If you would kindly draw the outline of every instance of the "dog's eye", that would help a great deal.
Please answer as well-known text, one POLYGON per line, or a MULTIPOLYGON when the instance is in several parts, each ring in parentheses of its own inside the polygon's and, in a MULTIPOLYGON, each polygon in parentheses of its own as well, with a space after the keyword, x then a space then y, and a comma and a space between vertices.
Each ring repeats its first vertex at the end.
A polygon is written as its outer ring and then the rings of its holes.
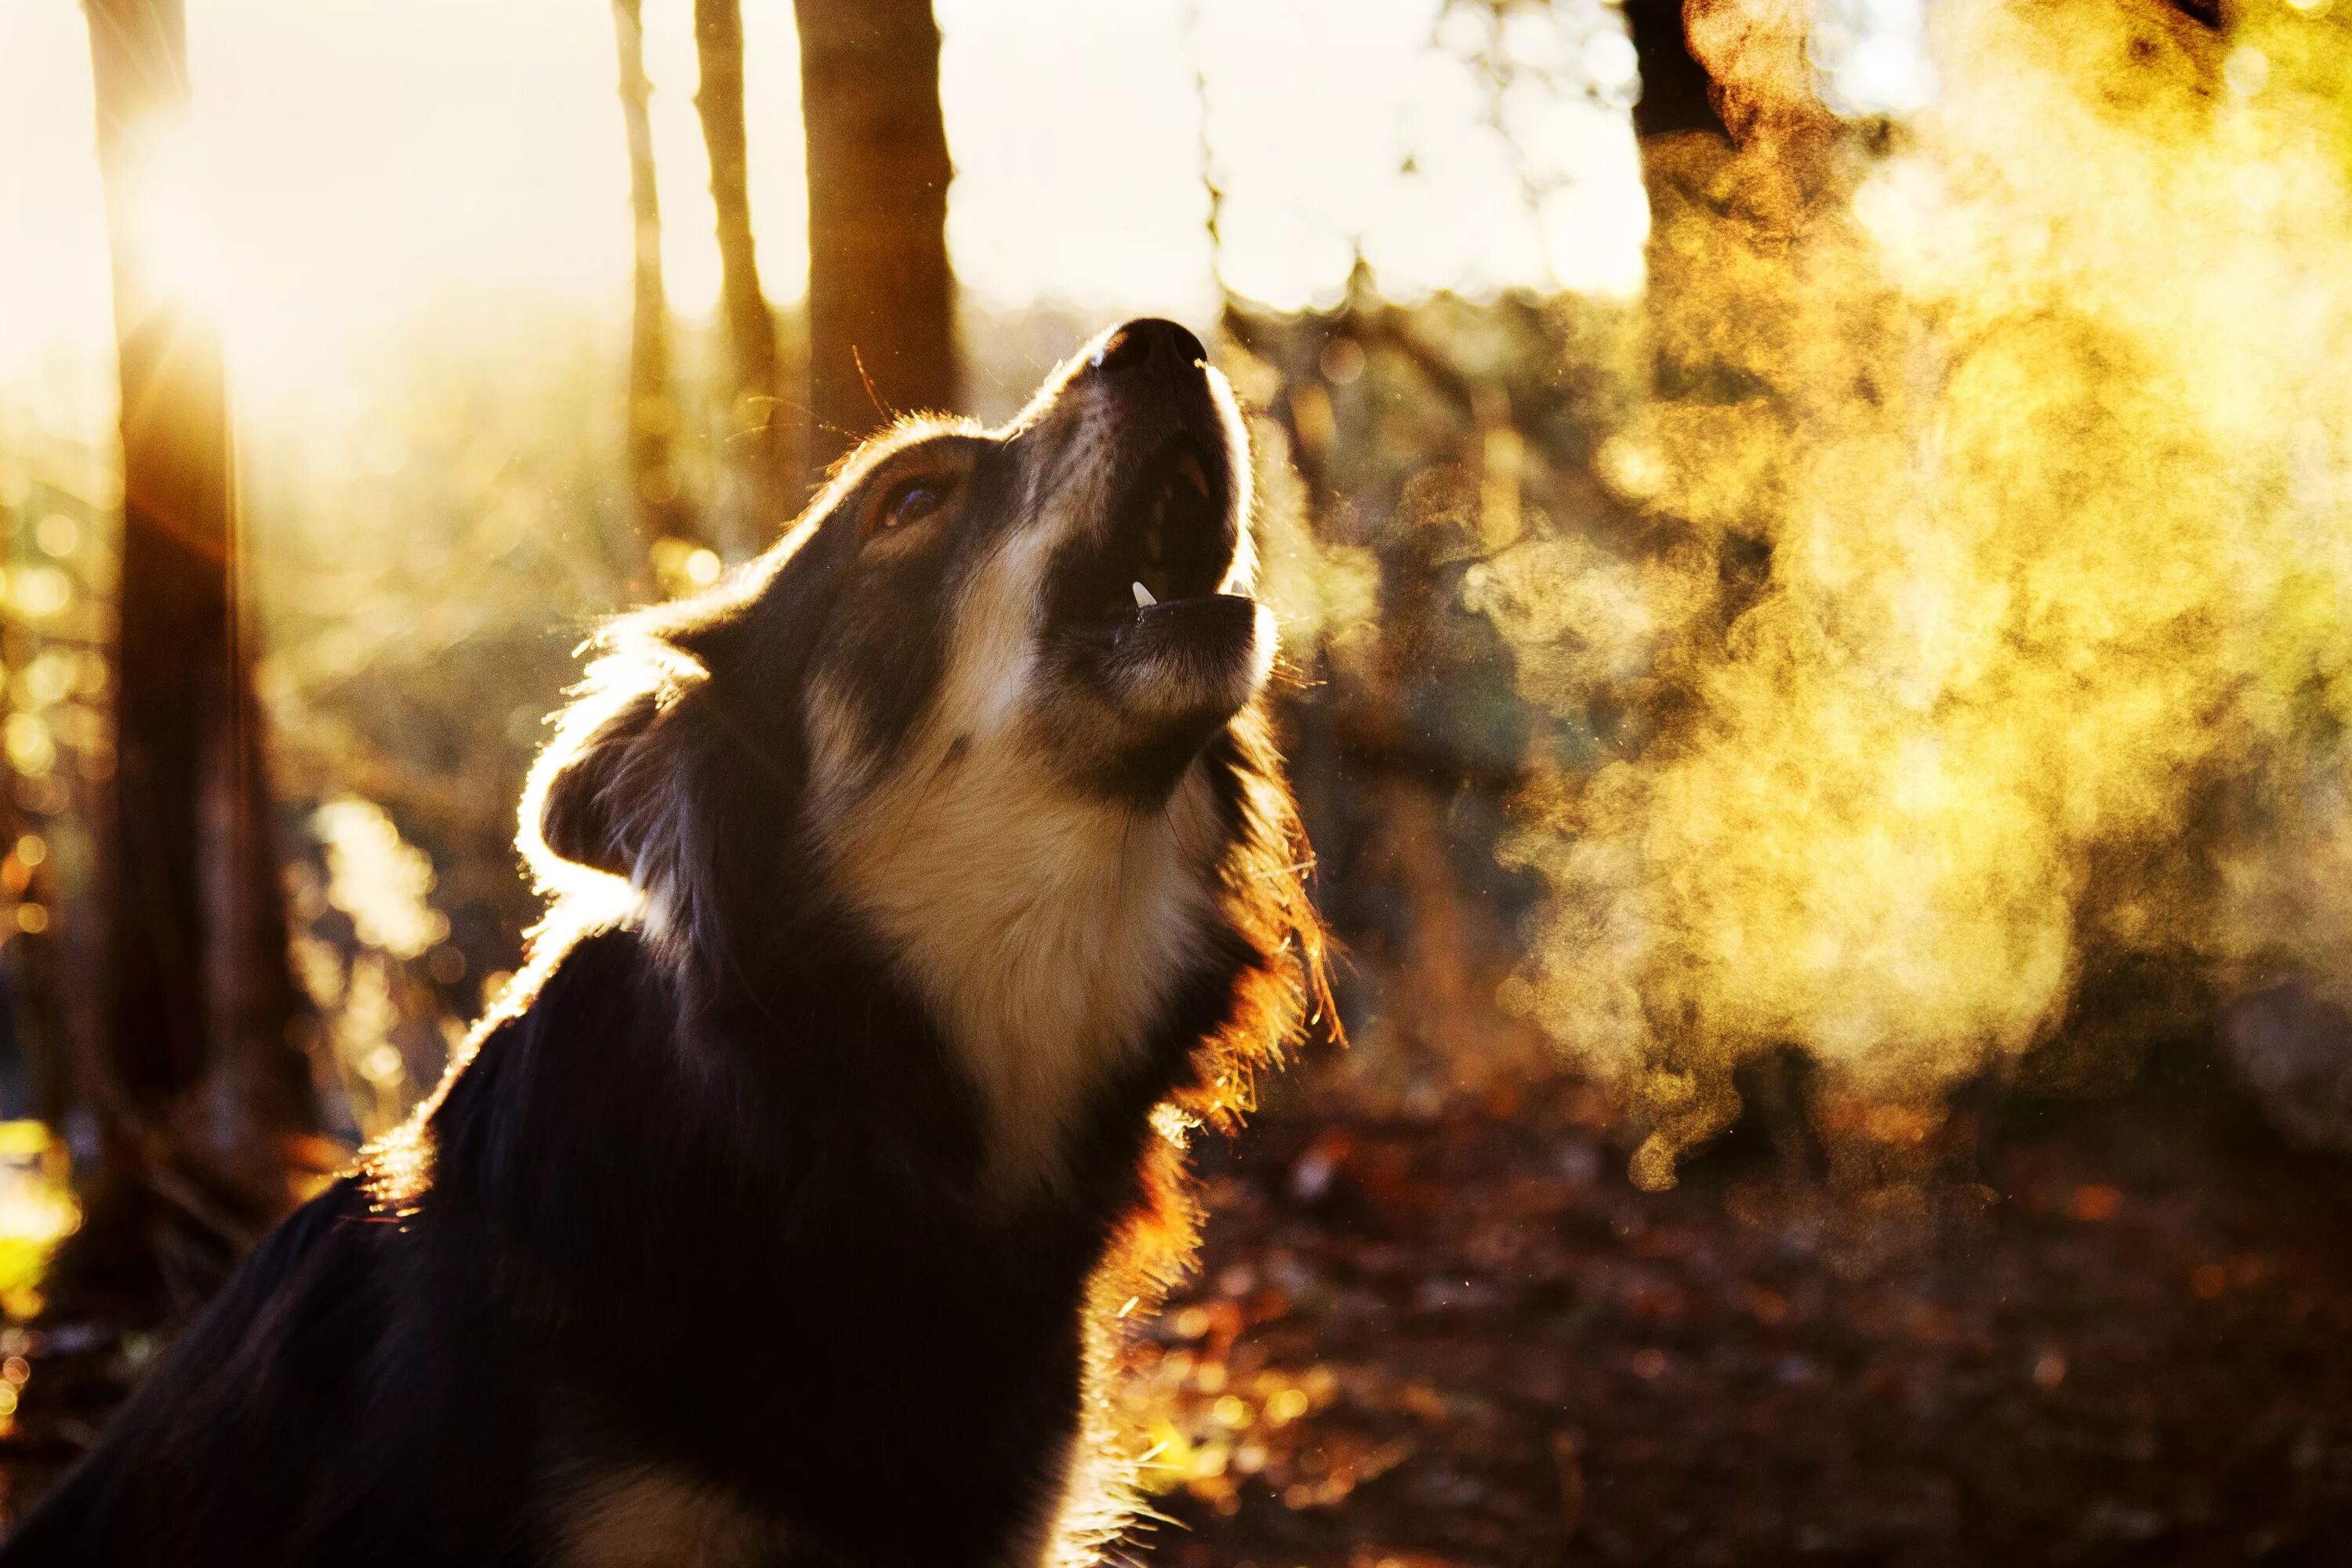
POLYGON ((935 512, 948 499, 950 484, 939 479, 910 479, 899 482, 891 488, 873 515, 876 531, 919 521, 935 512))

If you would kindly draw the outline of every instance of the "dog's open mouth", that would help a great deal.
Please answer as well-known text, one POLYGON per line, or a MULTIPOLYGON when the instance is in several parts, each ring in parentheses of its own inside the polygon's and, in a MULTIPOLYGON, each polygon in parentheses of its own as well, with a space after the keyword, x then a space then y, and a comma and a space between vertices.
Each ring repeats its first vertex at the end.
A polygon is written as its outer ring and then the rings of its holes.
POLYGON ((1272 616, 1239 582, 1247 457, 1214 382, 1197 374, 1171 404, 1162 389, 1110 384, 1133 405, 1115 407, 1118 462, 1104 511, 1074 530, 1050 563, 1039 650, 1083 717, 1072 739, 1092 782, 1132 800, 1161 799, 1210 740, 1253 700, 1270 674, 1276 645, 1272 616))
POLYGON ((1057 574, 1052 618, 1069 629, 1113 637, 1153 613, 1215 594, 1232 563, 1236 539, 1229 471, 1223 453, 1188 433, 1170 438, 1139 466, 1115 502, 1106 530, 1057 574))

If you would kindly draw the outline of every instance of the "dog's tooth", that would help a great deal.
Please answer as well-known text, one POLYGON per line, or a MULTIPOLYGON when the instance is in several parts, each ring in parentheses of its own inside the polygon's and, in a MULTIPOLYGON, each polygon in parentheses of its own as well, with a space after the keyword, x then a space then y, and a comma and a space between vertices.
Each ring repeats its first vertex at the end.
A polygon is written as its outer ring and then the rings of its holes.
POLYGON ((1139 579, 1131 584, 1134 599, 1139 609, 1150 607, 1156 604, 1157 599, 1139 579))

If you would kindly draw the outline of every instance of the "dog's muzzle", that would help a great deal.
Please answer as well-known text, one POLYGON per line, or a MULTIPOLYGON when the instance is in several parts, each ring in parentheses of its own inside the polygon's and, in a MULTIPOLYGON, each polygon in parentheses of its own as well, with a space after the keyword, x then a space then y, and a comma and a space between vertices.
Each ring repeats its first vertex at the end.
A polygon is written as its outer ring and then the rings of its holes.
POLYGON ((1117 487, 1105 527, 1060 570, 1051 614, 1059 625, 1116 642, 1147 629, 1155 639, 1247 619, 1248 600, 1218 594, 1239 544, 1240 508, 1235 461, 1210 384, 1205 351, 1197 337, 1175 322, 1141 319, 1118 329, 1096 350, 1083 374, 1085 395, 1110 400, 1122 447, 1141 452, 1117 487))
POLYGON ((1173 755, 1198 745, 1248 701, 1265 679, 1274 643, 1270 616, 1255 599, 1223 590, 1241 545, 1245 457, 1233 436, 1200 340, 1175 322, 1142 319, 1108 334, 1064 392, 1097 401, 1088 416, 1109 425, 1112 444, 1125 456, 1103 521, 1057 563, 1047 613, 1057 639, 1119 716, 1132 743, 1173 755))

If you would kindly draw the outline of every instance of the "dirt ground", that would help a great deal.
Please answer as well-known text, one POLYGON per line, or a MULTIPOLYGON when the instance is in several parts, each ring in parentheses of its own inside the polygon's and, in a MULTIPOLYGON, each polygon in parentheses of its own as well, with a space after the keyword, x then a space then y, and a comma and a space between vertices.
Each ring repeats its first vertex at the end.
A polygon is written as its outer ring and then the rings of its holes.
MULTIPOLYGON (((1212 1210, 1202 1271, 1140 1347, 1128 1398, 1158 1425, 1160 1522, 1138 1554, 1179 1568, 1433 1568, 1439 1564, 2352 1564, 2352 1168, 2290 1155, 2233 1100, 2173 1085, 2097 1104, 2009 1108, 1979 1138, 1969 1179, 1860 1189, 1826 1181, 1757 1142, 1699 1159, 1673 1193, 1643 1194, 1572 1085, 1507 1110, 1405 1121, 1336 1116, 1317 1095, 1206 1151, 1212 1210)), ((0 1457, 13 1513, 91 1436, 149 1346, 91 1343, 68 1328, 0 1342, 24 1403, 0 1457)))
POLYGON ((1164 1430, 1157 1556, 1183 1568, 1576 1564, 2352 1563, 2352 1169, 2290 1155, 2235 1100, 2176 1083, 2105 1103, 2007 1108, 1977 1141, 1972 1180, 1861 1191, 1799 1173, 1769 1150, 1700 1159, 1676 1191, 1646 1195, 1627 1184, 1622 1154, 1568 1113, 1384 1124, 1261 1123, 1218 1161, 1202 1274, 1142 1352, 1139 1380, 1180 1414, 1164 1430))

